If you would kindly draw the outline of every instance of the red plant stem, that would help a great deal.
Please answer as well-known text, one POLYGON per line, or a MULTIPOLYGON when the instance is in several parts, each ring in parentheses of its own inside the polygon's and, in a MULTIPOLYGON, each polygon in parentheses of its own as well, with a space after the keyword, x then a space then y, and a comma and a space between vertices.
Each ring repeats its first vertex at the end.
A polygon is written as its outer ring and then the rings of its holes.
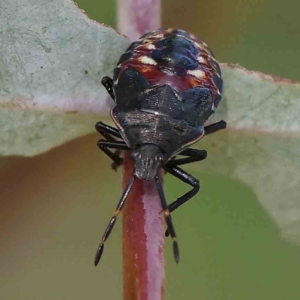
POLYGON ((134 41, 144 34, 161 26, 161 0, 118 0, 117 5, 117 18, 119 32, 120 31, 134 41))
MULTIPOLYGON (((136 179, 123 211, 123 267, 124 285, 123 290, 124 300, 162 300, 164 295, 164 222, 162 210, 155 185, 152 181, 143 181, 136 179)), ((124 164, 123 187, 125 187, 133 173, 133 165, 128 153, 124 154, 124 164)))
MULTIPOLYGON (((162 209, 154 181, 143 181, 136 179, 123 211, 123 275, 124 279, 123 294, 123 300, 162 300, 164 297, 164 254, 163 250, 164 246, 164 221, 162 209)), ((161 7, 161 0, 118 0, 118 29, 132 40, 136 40, 146 32, 159 28, 161 23, 160 13, 161 7)), ((134 171, 133 167, 133 163, 128 153, 124 153, 123 189, 126 186, 134 171)))

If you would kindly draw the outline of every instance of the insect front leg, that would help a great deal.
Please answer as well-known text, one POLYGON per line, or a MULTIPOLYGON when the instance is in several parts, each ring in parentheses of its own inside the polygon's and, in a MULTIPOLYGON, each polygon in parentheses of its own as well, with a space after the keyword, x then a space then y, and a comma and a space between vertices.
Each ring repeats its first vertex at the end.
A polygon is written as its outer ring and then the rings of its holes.
POLYGON ((170 212, 167 204, 162 185, 158 177, 156 177, 155 180, 159 196, 163 210, 165 219, 167 226, 167 228, 168 236, 170 232, 170 235, 173 241, 173 252, 174 258, 177 264, 179 261, 179 250, 176 233, 173 224, 170 212))
POLYGON ((124 206, 125 202, 132 187, 135 179, 136 178, 132 177, 129 182, 123 193, 123 194, 117 206, 113 216, 111 218, 102 237, 101 242, 98 247, 97 250, 94 261, 94 265, 97 266, 101 258, 104 249, 104 245, 107 240, 108 239, 113 228, 121 211, 124 206))
POLYGON ((189 148, 188 148, 184 150, 178 155, 188 156, 189 157, 179 159, 175 159, 171 160, 167 163, 167 166, 176 166, 194 162, 203 160, 207 157, 207 153, 205 150, 201 150, 189 148))
POLYGON ((190 191, 186 193, 170 204, 168 206, 170 212, 172 212, 178 208, 180 206, 186 202, 198 193, 200 189, 200 184, 199 180, 194 177, 180 168, 176 166, 171 166, 167 165, 163 167, 167 172, 186 183, 192 186, 193 187, 190 191))
MULTIPOLYGON (((99 123, 96 123, 95 127, 98 132, 109 141, 113 142, 117 140, 113 137, 116 137, 122 140, 122 136, 120 134, 118 129, 108 125, 102 122, 97 122, 99 123)), ((114 171, 115 169, 115 172, 122 163, 122 158, 120 158, 121 152, 120 148, 119 150, 118 148, 114 153, 115 155, 119 157, 119 163, 116 162, 117 160, 113 162, 111 166, 114 171)))
POLYGON ((100 149, 108 156, 111 158, 116 166, 120 166, 123 162, 123 159, 115 152, 113 152, 109 149, 116 149, 120 151, 120 152, 123 150, 130 150, 124 141, 115 141, 99 140, 97 144, 100 149))
MULTIPOLYGON (((186 193, 170 204, 168 206, 169 212, 172 212, 180 206, 189 200, 199 192, 200 188, 200 183, 198 179, 194 178, 194 177, 178 167, 174 166, 169 166, 167 163, 167 165, 163 167, 163 169, 172 175, 193 187, 190 191, 186 193)), ((165 233, 165 237, 169 236, 169 230, 167 229, 165 233)), ((195 149, 190 149, 193 150, 195 149)))

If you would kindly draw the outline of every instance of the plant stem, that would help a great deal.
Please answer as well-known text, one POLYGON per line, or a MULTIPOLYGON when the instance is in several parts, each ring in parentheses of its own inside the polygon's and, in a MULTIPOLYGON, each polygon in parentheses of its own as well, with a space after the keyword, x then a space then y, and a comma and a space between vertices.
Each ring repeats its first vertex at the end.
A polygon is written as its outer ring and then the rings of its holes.
MULTIPOLYGON (((163 299, 164 289, 164 222, 162 210, 155 185, 152 181, 143 181, 136 179, 130 195, 123 210, 123 252, 124 300, 159 300, 163 299)), ((127 152, 124 157, 124 168, 123 187, 127 185, 128 181, 132 175, 133 169, 132 163, 127 152)))
POLYGON ((137 39, 144 34, 148 32, 156 29, 161 26, 161 0, 117 0, 117 17, 118 27, 119 31, 126 35, 133 41, 137 39))
MULTIPOLYGON (((123 294, 124 300, 162 300, 164 297, 164 279, 165 275, 164 268, 164 220, 161 206, 154 181, 143 181, 136 179, 123 211, 123 271, 124 281, 123 294)), ((118 29, 132 40, 136 40, 146 32, 159 28, 161 23, 160 14, 161 4, 161 0, 118 0, 118 29)), ((134 170, 132 161, 126 152, 124 156, 123 188, 127 185, 128 181, 132 175, 134 170)))

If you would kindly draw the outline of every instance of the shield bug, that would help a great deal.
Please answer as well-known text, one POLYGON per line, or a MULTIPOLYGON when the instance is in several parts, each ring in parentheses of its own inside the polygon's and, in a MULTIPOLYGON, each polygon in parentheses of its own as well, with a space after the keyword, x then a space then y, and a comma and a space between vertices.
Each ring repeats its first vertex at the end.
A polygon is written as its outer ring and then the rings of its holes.
POLYGON ((115 212, 105 231, 97 251, 94 263, 97 265, 103 252, 105 242, 109 236, 119 214, 134 183, 135 177, 144 180, 154 180, 158 191, 167 226, 166 236, 170 235, 173 241, 173 250, 175 261, 179 262, 179 250, 174 229, 171 218, 171 213, 198 193, 200 185, 198 180, 183 170, 178 166, 203 160, 207 157, 207 151, 189 148, 193 144, 198 141, 204 136, 226 128, 226 123, 222 121, 207 126, 203 125, 213 113, 221 98, 223 84, 219 65, 210 49, 204 42, 183 30, 173 29, 160 29, 145 34, 138 40, 132 43, 127 50, 120 58, 114 71, 113 78, 103 77, 102 83, 111 97, 115 102, 115 106, 111 111, 111 116, 117 128, 112 127, 101 122, 96 123, 96 129, 105 139, 99 140, 98 147, 113 160, 113 169, 122 164, 121 151, 131 151, 131 157, 134 162, 134 173, 123 193, 115 212), (160 168, 193 187, 189 191, 168 205, 166 201, 158 174, 160 168), (184 157, 176 159, 176 154, 184 157))

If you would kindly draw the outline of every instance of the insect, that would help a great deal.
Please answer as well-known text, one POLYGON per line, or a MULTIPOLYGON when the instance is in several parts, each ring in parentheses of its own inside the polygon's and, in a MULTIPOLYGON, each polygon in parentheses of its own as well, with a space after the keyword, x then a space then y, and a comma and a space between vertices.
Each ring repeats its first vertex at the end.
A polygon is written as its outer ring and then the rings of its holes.
POLYGON ((131 151, 131 157, 134 162, 134 173, 123 193, 115 212, 104 233, 96 254, 94 262, 95 266, 99 263, 104 249, 104 245, 112 230, 136 178, 143 180, 154 180, 158 191, 167 227, 166 236, 170 235, 173 241, 173 251, 175 262, 179 263, 179 249, 174 228, 170 214, 179 207, 197 194, 200 189, 200 184, 198 180, 183 170, 178 166, 206 159, 207 151, 189 148, 193 144, 198 141, 204 136, 226 128, 226 121, 221 121, 207 126, 203 125, 213 113, 221 99, 222 88, 223 82, 219 65, 211 51, 205 43, 193 35, 178 29, 159 29, 143 35, 139 40, 132 43, 127 50, 120 58, 114 71, 113 78, 103 77, 102 83, 111 97, 115 102, 115 106, 111 111, 111 116, 117 128, 112 127, 101 122, 96 123, 96 129, 105 139, 99 140, 98 147, 113 160, 112 168, 116 169, 122 164, 121 151, 131 151), (165 198, 162 185, 157 174, 161 169, 186 183, 193 188, 189 191, 168 205, 165 198), (185 158, 176 158, 177 154, 185 158))

